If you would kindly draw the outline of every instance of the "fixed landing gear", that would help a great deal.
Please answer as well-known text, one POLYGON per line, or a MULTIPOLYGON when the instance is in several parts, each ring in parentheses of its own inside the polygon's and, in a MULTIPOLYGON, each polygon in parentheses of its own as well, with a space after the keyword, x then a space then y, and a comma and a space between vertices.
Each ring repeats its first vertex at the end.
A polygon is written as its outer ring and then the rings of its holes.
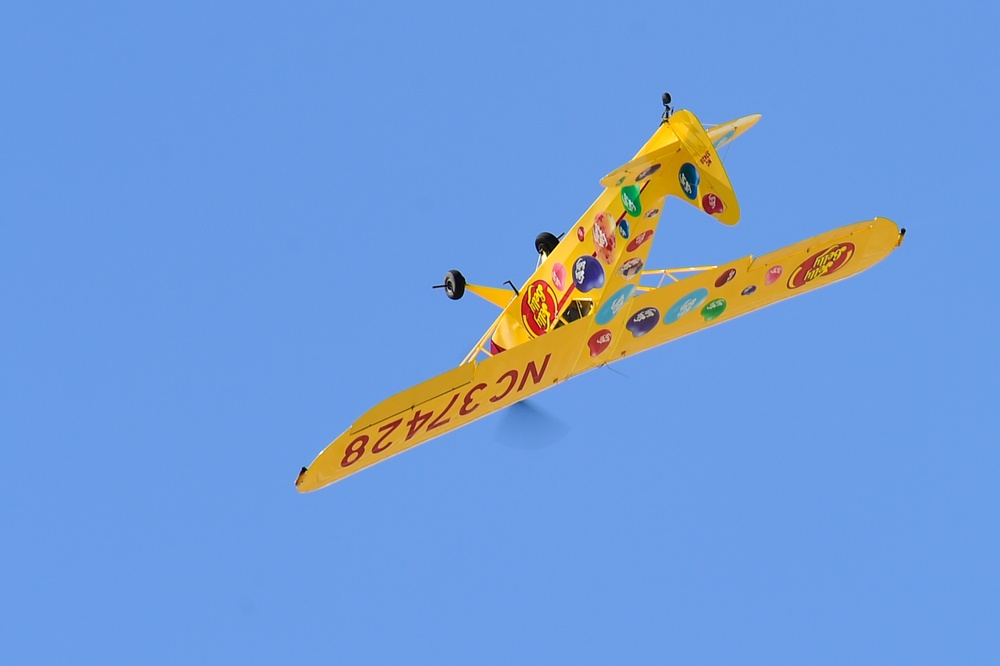
POLYGON ((457 270, 451 270, 446 273, 444 283, 439 285, 434 285, 433 288, 443 288, 447 297, 452 300, 458 300, 464 295, 466 288, 466 281, 462 273, 457 270))
POLYGON ((462 273, 457 270, 451 270, 446 273, 443 287, 446 295, 449 299, 456 300, 460 299, 464 295, 466 286, 466 281, 462 273))
POLYGON ((553 234, 547 232, 543 232, 536 236, 535 243, 535 248, 539 255, 546 256, 551 254, 559 243, 559 238, 553 234))
MULTIPOLYGON (((446 273, 443 284, 433 286, 436 288, 443 288, 448 299, 459 300, 465 295, 467 283, 465 278, 459 270, 451 270, 446 273)), ((535 248, 539 256, 539 265, 554 251, 560 242, 560 238, 550 232, 542 232, 535 238, 535 248)), ((508 280, 505 284, 509 284, 516 295, 519 290, 508 280)), ((481 294, 475 289, 488 289, 474 286, 474 293, 481 294)), ((490 296, 486 296, 487 300, 494 300, 490 296)), ((503 303, 499 304, 504 307, 503 303)))

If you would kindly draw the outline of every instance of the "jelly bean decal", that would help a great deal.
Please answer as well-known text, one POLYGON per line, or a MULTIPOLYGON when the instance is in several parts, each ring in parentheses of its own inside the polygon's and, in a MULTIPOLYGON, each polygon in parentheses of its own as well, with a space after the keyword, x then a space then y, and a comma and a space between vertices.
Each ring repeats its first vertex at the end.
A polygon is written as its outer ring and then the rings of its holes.
POLYGON ((641 214, 642 208, 640 198, 640 188, 636 185, 631 185, 621 189, 621 200, 627 214, 632 217, 637 217, 641 214))
POLYGON ((682 317, 700 307, 706 301, 708 294, 708 290, 704 288, 700 288, 678 300, 664 315, 663 324, 669 324, 674 323, 682 317))
POLYGON ((774 283, 779 280, 782 274, 783 270, 782 266, 776 265, 769 268, 765 276, 764 284, 768 286, 774 283))
POLYGON ((552 272, 552 284, 558 291, 562 291, 566 288, 567 272, 565 267, 561 262, 557 262, 553 265, 552 272))
POLYGON ((627 219, 623 219, 617 222, 617 227, 618 231, 622 239, 628 239, 630 231, 629 225, 627 219))
POLYGON ((717 149, 731 141, 735 133, 735 130, 730 130, 713 142, 713 147, 717 149))
POLYGON ((688 163, 684 163, 680 168, 678 176, 679 183, 683 192, 687 198, 693 201, 696 200, 700 178, 697 168, 692 164, 688 163))
POLYGON ((753 294, 757 289, 756 285, 750 285, 742 290, 741 293, 742 296, 747 296, 753 294))
POLYGON ((590 356, 594 357, 598 356, 606 350, 611 343, 612 339, 612 333, 607 329, 601 329, 593 334, 589 340, 588 345, 590 352, 590 356))
POLYGON ((725 206, 722 200, 717 194, 709 193, 702 198, 702 207, 707 213, 715 215, 724 212, 725 206))
POLYGON ((648 178, 657 172, 660 168, 661 164, 657 163, 645 169, 636 176, 635 182, 638 183, 648 178))
POLYGON ((609 265, 614 264, 614 256, 616 245, 615 225, 614 220, 608 212, 604 211, 597 214, 594 221, 592 233, 595 250, 598 258, 603 262, 609 265))
POLYGON ((714 283, 716 288, 720 288, 732 280, 736 276, 737 272, 735 268, 731 268, 721 274, 714 283))
POLYGON ((579 241, 582 242, 585 238, 585 231, 584 227, 580 226, 577 230, 577 236, 579 241))
POLYGON ((654 208, 645 213, 645 218, 650 219, 651 219, 655 217, 659 214, 660 210, 659 208, 654 208))
POLYGON ((584 293, 603 287, 605 280, 605 273, 603 267, 597 259, 589 255, 585 255, 576 259, 573 264, 573 280, 574 284, 578 290, 584 293))
POLYGON ((727 303, 725 299, 717 298, 707 303, 701 310, 701 314, 706 322, 710 322, 720 316, 725 310, 727 306, 727 303))
POLYGON ((654 307, 647 307, 635 313, 629 320, 626 325, 626 329, 631 332, 635 338, 641 337, 653 329, 659 321, 660 313, 658 309, 654 307))
POLYGON ((619 273, 624 279, 628 280, 640 274, 644 263, 640 257, 633 257, 623 263, 619 269, 619 273))
POLYGON ((604 326, 611 322, 632 296, 635 290, 635 285, 626 285, 610 296, 600 308, 595 317, 595 322, 599 325, 604 326))
POLYGON ((833 245, 810 257, 794 270, 789 278, 787 285, 789 289, 796 289, 818 278, 834 273, 848 263, 853 256, 855 249, 854 243, 845 242, 833 245))
POLYGON ((635 252, 637 249, 654 235, 654 231, 650 229, 640 233, 630 241, 626 248, 628 252, 635 252))

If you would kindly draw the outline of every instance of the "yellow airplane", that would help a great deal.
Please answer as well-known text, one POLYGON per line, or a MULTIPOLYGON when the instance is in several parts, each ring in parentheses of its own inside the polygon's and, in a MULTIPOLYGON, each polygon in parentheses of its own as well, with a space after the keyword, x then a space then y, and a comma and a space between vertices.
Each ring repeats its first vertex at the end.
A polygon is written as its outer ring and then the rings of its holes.
POLYGON ((855 275, 885 258, 902 243, 905 232, 888 219, 876 218, 840 228, 759 257, 747 256, 724 265, 647 270, 645 266, 666 196, 674 196, 731 226, 741 218, 738 202, 717 151, 754 125, 761 115, 752 115, 706 129, 689 110, 671 111, 667 94, 663 95, 664 116, 658 129, 632 160, 601 179, 604 191, 561 240, 548 232, 537 236, 538 267, 520 289, 504 289, 467 284, 459 271, 449 271, 442 286, 449 298, 460 299, 467 290, 495 304, 503 310, 459 366, 391 397, 368 410, 300 472, 295 484, 300 493, 316 490, 526 398, 574 376, 772 304, 855 275), (640 278, 659 280, 658 286, 643 285, 640 278))

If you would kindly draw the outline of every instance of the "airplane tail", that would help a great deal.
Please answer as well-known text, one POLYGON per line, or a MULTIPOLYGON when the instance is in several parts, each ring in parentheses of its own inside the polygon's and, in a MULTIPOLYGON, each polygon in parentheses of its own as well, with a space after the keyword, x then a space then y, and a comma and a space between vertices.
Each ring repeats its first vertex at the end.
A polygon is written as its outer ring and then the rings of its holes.
POLYGON ((748 116, 707 130, 690 111, 682 110, 672 115, 657 131, 634 159, 606 176, 600 182, 606 187, 617 187, 629 183, 642 181, 661 169, 675 173, 676 177, 668 179, 668 193, 700 209, 724 223, 730 225, 736 224, 740 218, 739 202, 717 151, 759 120, 759 115, 748 116))

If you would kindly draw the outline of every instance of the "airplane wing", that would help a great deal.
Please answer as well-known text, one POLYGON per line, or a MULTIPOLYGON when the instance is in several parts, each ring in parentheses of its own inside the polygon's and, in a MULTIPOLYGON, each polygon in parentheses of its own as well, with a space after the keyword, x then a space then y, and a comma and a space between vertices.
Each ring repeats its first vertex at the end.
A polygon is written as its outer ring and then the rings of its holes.
POLYGON ((319 489, 422 443, 486 416, 569 377, 573 372, 582 349, 586 347, 586 326, 565 326, 498 355, 476 362, 467 363, 389 398, 364 414, 345 432, 326 447, 308 468, 303 468, 296 482, 298 491, 307 492, 319 489))
POLYGON ((495 356, 467 363, 391 397, 362 415, 350 428, 323 450, 309 468, 303 468, 295 484, 300 493, 316 490, 413 447, 490 414, 578 374, 783 300, 855 275, 885 258, 902 240, 903 234, 890 219, 876 218, 823 234, 758 258, 749 256, 663 287, 642 291, 630 282, 626 287, 629 297, 611 296, 594 312, 495 356))
MULTIPOLYGON (((485 293, 485 297, 505 306, 491 339, 494 356, 465 364, 387 399, 365 414, 321 453, 309 468, 304 468, 296 483, 299 491, 312 491, 506 406, 596 364, 611 341, 610 321, 617 319, 619 328, 626 319, 620 315, 635 291, 649 251, 665 197, 673 194, 731 225, 739 219, 739 207, 709 134, 690 111, 678 111, 654 133, 637 157, 602 180, 607 187, 513 299, 506 294, 485 293)), ((744 130, 756 121, 744 123, 744 130)))
POLYGON ((876 218, 837 229, 774 252, 756 258, 748 256, 688 278, 643 293, 630 301, 628 309, 620 319, 616 337, 609 350, 608 360, 617 360, 772 304, 822 287, 857 274, 885 258, 902 242, 903 234, 891 220, 876 218))

